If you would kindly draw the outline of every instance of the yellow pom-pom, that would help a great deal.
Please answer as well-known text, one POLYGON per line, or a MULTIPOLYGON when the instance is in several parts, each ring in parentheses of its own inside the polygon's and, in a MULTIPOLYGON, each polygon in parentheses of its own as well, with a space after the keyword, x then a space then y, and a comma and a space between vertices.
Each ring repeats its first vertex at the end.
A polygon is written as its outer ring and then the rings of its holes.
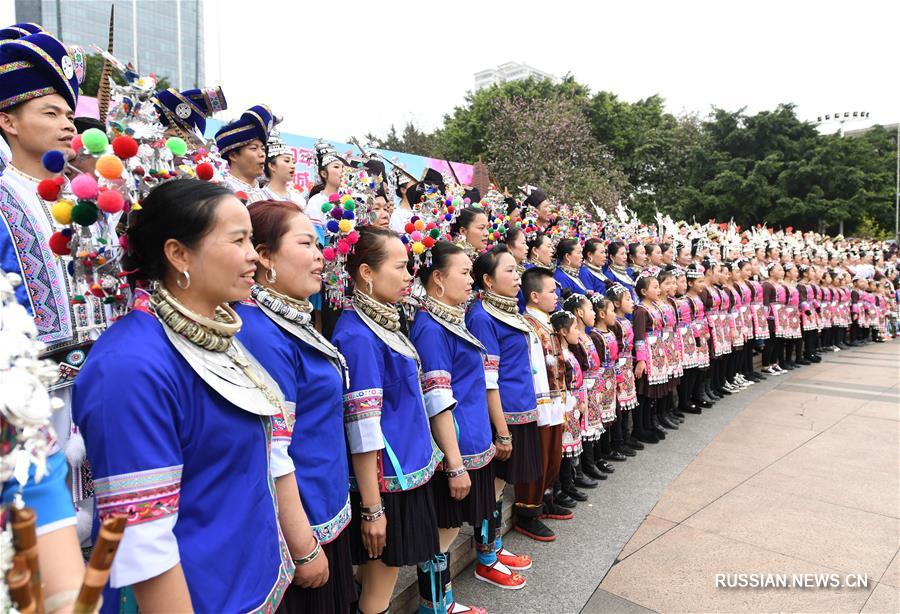
POLYGON ((346 194, 342 196, 341 201, 342 203, 346 203, 354 200, 353 197, 348 194, 346 194))
POLYGON ((352 221, 344 219, 339 222, 339 228, 341 232, 346 233, 350 232, 353 227, 352 221))
POLYGON ((424 231, 425 229, 425 224, 423 220, 420 219, 416 221, 414 225, 416 230, 420 231, 424 231))
POLYGON ((53 216, 54 220, 63 225, 69 225, 72 221, 72 213, 73 203, 68 200, 59 200, 51 207, 51 215, 53 216))
POLYGON ((423 243, 418 241, 413 243, 412 248, 412 252, 417 255, 421 254, 425 251, 425 247, 423 243))

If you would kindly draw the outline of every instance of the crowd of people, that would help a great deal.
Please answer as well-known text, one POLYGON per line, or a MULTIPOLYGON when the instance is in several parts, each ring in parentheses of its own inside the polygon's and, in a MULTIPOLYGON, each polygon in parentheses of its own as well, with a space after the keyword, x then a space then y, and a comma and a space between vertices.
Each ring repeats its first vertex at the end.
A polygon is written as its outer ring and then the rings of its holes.
MULTIPOLYGON (((485 612, 452 591, 450 547, 464 523, 473 527, 476 545, 475 577, 500 589, 522 589, 542 556, 539 544, 527 554, 508 550, 503 541, 503 490, 514 491, 513 529, 539 543, 556 540, 557 523, 572 519, 580 502, 603 500, 602 481, 636 454, 649 454, 687 419, 765 379, 820 361, 822 353, 897 337, 898 253, 891 243, 758 226, 743 230, 733 223, 687 223, 659 215, 645 224, 621 204, 612 213, 557 201, 532 185, 514 195, 493 186, 484 194, 430 168, 420 178, 362 149, 354 158, 321 141, 315 149, 319 184, 307 195, 292 185, 295 160, 274 129, 278 118, 258 104, 204 140, 206 118, 228 107, 221 88, 153 91, 153 80, 121 67, 127 85, 112 87, 108 115, 100 120, 74 117, 83 57, 32 23, 0 30, 0 131, 9 150, 0 181, 0 264, 10 289, 0 296, 27 309, 31 318, 0 317, 0 332, 11 336, 16 325, 37 342, 55 377, 49 388, 28 388, 33 405, 2 397, 3 510, 29 508, 36 511, 42 610, 72 612, 101 520, 124 516, 127 525, 108 573, 103 611, 387 613, 401 566, 416 566, 422 612, 485 612)), ((0 349, 3 388, 11 386, 17 349, 0 349)))

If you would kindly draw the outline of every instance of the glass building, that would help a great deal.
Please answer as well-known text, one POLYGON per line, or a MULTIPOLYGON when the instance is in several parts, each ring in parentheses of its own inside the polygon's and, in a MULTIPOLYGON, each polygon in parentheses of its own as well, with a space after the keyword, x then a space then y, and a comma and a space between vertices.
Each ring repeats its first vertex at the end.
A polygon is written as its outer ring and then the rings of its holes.
POLYGON ((120 61, 133 63, 140 74, 153 73, 160 77, 166 77, 173 86, 180 90, 204 86, 204 45, 202 0, 15 0, 16 21, 38 23, 66 43, 84 47, 89 53, 91 43, 105 50, 108 44, 110 7, 115 4, 114 54, 120 61))

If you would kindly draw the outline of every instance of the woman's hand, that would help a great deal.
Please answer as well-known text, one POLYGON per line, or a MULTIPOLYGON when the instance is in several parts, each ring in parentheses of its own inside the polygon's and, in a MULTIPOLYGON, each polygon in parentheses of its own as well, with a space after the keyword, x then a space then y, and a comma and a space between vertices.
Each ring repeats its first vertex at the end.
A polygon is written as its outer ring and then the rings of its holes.
POLYGON ((471 481, 467 470, 460 475, 449 479, 448 480, 450 495, 454 500, 461 501, 468 495, 471 487, 471 481))
POLYGON ((311 562, 305 565, 297 565, 295 571, 293 583, 303 588, 319 588, 325 585, 329 579, 329 569, 327 556, 324 551, 320 551, 316 558, 311 562))
POLYGON ((373 521, 362 520, 361 531, 363 545, 370 558, 375 559, 381 556, 386 543, 386 528, 387 526, 386 515, 382 515, 377 519, 373 521))
POLYGON ((643 360, 639 360, 635 368, 635 378, 640 379, 645 374, 646 368, 646 362, 643 360))
MULTIPOLYGON (((507 461, 510 457, 512 453, 512 444, 511 442, 507 444, 501 443, 497 440, 495 440, 495 458, 500 461, 507 461)), ((507 432, 506 437, 510 436, 507 432)))

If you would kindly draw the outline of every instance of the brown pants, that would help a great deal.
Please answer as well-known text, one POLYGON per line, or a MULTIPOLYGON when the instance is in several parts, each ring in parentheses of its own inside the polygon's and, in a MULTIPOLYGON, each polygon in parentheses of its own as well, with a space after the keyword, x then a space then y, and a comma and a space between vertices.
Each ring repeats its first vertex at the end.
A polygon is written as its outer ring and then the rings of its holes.
POLYGON ((538 428, 541 446, 542 477, 531 482, 515 484, 515 513, 522 516, 537 517, 541 512, 544 492, 548 489, 552 490, 553 485, 558 476, 561 462, 563 424, 551 426, 542 426, 538 428))

